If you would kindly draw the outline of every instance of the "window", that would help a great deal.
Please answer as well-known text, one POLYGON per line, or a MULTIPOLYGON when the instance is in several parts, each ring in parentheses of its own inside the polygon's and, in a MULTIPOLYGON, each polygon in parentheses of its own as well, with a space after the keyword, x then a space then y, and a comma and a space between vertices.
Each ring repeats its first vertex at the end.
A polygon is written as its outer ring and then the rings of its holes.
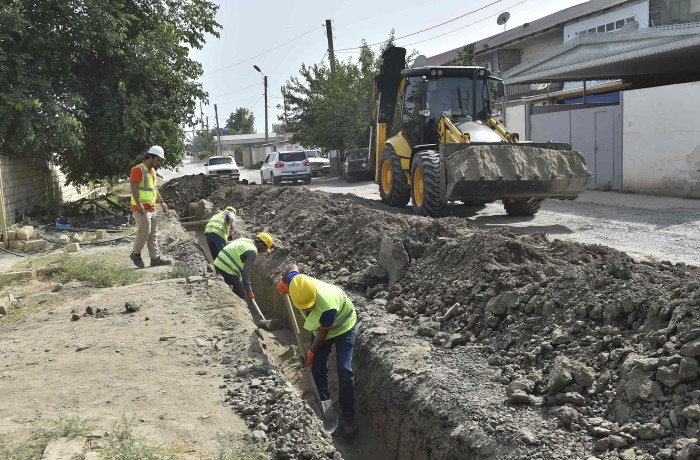
POLYGON ((625 23, 625 20, 618 20, 617 22, 616 20, 615 27, 617 29, 619 29, 623 27, 625 23))
POLYGON ((602 26, 598 26, 596 32, 599 33, 605 33, 605 27, 603 24, 602 26))
POLYGON ((280 158, 279 158, 281 162, 286 162, 301 161, 306 160, 306 155, 302 150, 297 152, 280 152, 279 154, 280 158))
POLYGON ((213 157, 209 159, 209 163, 208 163, 210 166, 215 165, 232 164, 233 162, 233 157, 213 157))
POLYGON ((308 158, 316 158, 320 157, 319 152, 314 150, 307 150, 305 151, 307 159, 308 158))
POLYGON ((588 29, 587 33, 590 34, 594 34, 596 33, 596 29, 594 28, 590 28, 592 29, 588 29))
POLYGON ((635 21, 635 18, 633 17, 629 17, 625 19, 625 23, 627 23, 635 21))

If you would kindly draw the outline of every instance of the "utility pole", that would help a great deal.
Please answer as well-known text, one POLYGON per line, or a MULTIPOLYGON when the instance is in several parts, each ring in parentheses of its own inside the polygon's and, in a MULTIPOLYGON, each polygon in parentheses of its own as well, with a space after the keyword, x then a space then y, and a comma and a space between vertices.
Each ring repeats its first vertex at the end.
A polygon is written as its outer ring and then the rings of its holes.
POLYGON ((331 70, 331 74, 334 74, 335 70, 335 60, 333 44, 333 38, 331 20, 327 18, 326 23, 326 31, 328 43, 328 52, 331 70))
POLYGON ((221 132, 219 126, 218 111, 217 106, 218 105, 214 104, 216 122, 217 136, 217 155, 221 155, 221 132))
POLYGON ((284 124, 285 131, 286 133, 287 117, 287 111, 286 98, 285 89, 283 85, 281 88, 281 92, 283 100, 284 124))
POLYGON ((201 128, 203 132, 205 128, 204 125, 204 116, 202 108, 202 102, 200 99, 199 103, 200 107, 200 114, 201 128))
POLYGON ((267 88, 268 86, 267 77, 261 70, 257 65, 254 65, 254 69, 263 75, 264 79, 264 95, 265 117, 265 141, 266 145, 269 141, 268 130, 268 97, 267 88))

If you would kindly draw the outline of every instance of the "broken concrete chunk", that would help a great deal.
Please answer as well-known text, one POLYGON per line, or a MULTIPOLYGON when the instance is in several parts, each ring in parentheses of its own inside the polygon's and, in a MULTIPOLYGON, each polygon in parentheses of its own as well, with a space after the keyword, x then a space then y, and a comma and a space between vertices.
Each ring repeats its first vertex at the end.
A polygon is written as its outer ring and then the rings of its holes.
POLYGON ((389 284, 394 284, 399 281, 404 277, 408 270, 410 262, 408 254, 400 240, 383 235, 381 242, 379 255, 378 259, 379 265, 387 271, 388 275, 389 284))
POLYGON ((30 226, 24 226, 17 230, 16 233, 16 239, 21 240, 26 240, 31 239, 34 233, 34 227, 30 226))
POLYGON ((97 230, 95 233, 95 237, 97 240, 106 239, 108 234, 106 230, 97 230))
POLYGON ((77 252, 80 250, 80 246, 79 243, 70 243, 66 245, 66 251, 70 253, 77 252))

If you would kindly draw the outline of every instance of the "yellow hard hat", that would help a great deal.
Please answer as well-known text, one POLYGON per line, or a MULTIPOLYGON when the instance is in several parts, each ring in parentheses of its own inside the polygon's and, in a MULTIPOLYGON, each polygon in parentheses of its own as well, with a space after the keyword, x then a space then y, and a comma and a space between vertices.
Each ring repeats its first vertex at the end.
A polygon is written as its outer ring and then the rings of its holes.
POLYGON ((310 308, 316 303, 316 299, 317 289, 314 280, 310 276, 299 274, 294 277, 290 283, 289 292, 292 301, 295 306, 300 309, 303 310, 310 308))
POLYGON ((256 235, 256 240, 258 240, 264 243, 267 247, 267 252, 269 252, 273 245, 273 239, 268 233, 262 232, 256 235))
POLYGON ((237 215, 237 213, 236 209, 232 206, 227 206, 225 209, 225 211, 231 211, 235 214, 233 215, 237 215))

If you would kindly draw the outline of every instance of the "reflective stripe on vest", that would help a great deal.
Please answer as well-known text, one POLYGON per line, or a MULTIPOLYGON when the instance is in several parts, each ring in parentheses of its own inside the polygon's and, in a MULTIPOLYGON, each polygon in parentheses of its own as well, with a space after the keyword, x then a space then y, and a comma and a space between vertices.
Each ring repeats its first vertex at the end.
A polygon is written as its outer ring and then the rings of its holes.
POLYGON ((244 263, 241 259, 242 254, 252 250, 257 252, 257 249, 253 240, 246 238, 240 238, 227 244, 219 253, 214 263, 214 265, 226 273, 234 275, 241 276, 243 269, 244 263))
POLYGON ((356 324, 357 318, 356 312, 351 301, 343 291, 338 287, 328 283, 314 279, 317 291, 316 296, 316 302, 310 314, 306 319, 304 323, 304 329, 314 332, 321 328, 320 319, 322 314, 329 310, 336 310, 336 318, 327 335, 327 340, 339 336, 353 328, 356 324))
MULTIPOLYGON (((153 177, 144 163, 138 165, 142 173, 142 177, 138 185, 139 196, 141 204, 148 204, 155 207, 156 201, 157 178, 153 177)), ((135 206, 136 203, 132 195, 131 204, 135 206)))
POLYGON ((219 213, 214 215, 208 222, 205 229, 205 234, 209 233, 213 233, 221 237, 225 240, 227 239, 230 231, 230 225, 226 225, 224 215, 226 211, 223 211, 219 213))

